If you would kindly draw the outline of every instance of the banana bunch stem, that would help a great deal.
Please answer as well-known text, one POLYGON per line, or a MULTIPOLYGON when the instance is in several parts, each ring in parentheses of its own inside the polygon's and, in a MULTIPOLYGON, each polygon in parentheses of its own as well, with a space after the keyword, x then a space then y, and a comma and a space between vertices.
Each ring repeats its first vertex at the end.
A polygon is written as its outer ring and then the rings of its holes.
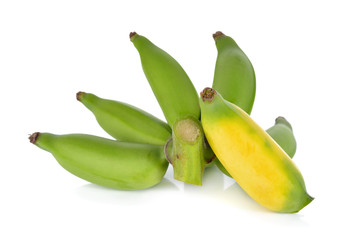
POLYGON ((199 121, 191 117, 179 120, 173 125, 172 143, 172 147, 171 156, 172 157, 168 158, 173 166, 174 172, 174 178, 181 181, 197 185, 202 185, 202 177, 206 162, 204 155, 204 148, 205 148, 203 131, 201 125, 199 121))

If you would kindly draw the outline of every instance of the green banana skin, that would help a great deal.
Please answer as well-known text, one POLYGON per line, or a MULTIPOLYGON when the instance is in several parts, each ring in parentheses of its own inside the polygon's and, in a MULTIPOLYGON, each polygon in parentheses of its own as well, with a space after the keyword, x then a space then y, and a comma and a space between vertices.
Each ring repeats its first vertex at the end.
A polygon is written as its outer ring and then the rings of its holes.
POLYGON ((94 114, 99 125, 110 135, 116 139, 122 141, 151 144, 160 145, 164 145, 171 136, 171 129, 168 124, 148 113, 136 107, 122 102, 105 99, 98 97, 94 94, 82 92, 78 92, 76 95, 77 100, 81 102, 85 106, 94 114))
MULTIPOLYGON (((296 149, 296 142, 295 137, 292 130, 291 124, 283 117, 278 117, 275 121, 275 125, 265 131, 277 142, 277 143, 288 155, 291 159, 295 155, 296 149)), ((213 160, 217 166, 223 173, 229 177, 231 177, 231 176, 218 159, 213 160)))
POLYGON ((170 55, 155 45, 145 37, 134 32, 130 34, 130 38, 139 53, 143 70, 149 83, 169 125, 172 127, 176 120, 190 116, 200 120, 200 109, 198 99, 198 95, 194 86, 186 73, 179 63, 170 55))
POLYGON ((275 125, 270 128, 266 131, 280 146, 288 155, 291 158, 293 158, 295 154, 297 145, 296 140, 294 136, 291 124, 283 117, 277 117, 275 121, 275 125))
POLYGON ((36 132, 29 137, 30 142, 42 149, 51 153, 62 167, 71 173, 77 176, 92 183, 107 187, 124 190, 133 190, 149 188, 159 183, 165 174, 169 164, 165 159, 163 152, 163 146, 144 144, 121 142, 90 135, 79 134, 56 135, 49 133, 40 133, 36 132))
POLYGON ((232 38, 223 34, 224 33, 218 31, 212 36, 214 37, 218 53, 216 63, 212 88, 214 89, 222 95, 224 99, 240 107, 246 112, 250 114, 254 103, 256 90, 256 81, 254 69, 249 59, 232 38))

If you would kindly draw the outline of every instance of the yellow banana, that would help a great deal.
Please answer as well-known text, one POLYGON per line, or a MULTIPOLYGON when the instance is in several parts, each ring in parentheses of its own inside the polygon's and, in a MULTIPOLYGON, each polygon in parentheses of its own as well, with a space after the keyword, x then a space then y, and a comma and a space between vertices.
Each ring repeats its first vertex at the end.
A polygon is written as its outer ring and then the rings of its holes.
POLYGON ((161 181, 168 167, 168 163, 165 159, 163 151, 163 146, 144 144, 121 142, 90 135, 80 134, 56 135, 48 133, 40 133, 36 132, 29 137, 31 143, 51 153, 62 167, 76 176, 96 184, 112 188, 126 190, 145 189, 153 186, 161 181))
MULTIPOLYGON (((265 131, 276 141, 276 142, 288 155, 289 157, 293 158, 294 155, 296 151, 296 142, 295 137, 293 133, 292 128, 289 122, 283 117, 278 117, 275 121, 275 125, 265 131)), ((232 177, 231 176, 224 167, 219 161, 220 160, 216 159, 214 161, 218 168, 226 175, 230 177, 232 177)))
POLYGON ((314 199, 307 194, 304 180, 300 172, 291 159, 267 133, 253 121, 247 113, 237 106, 223 99, 221 95, 211 88, 205 88, 201 94, 200 102, 201 110, 201 121, 207 140, 217 157, 225 168, 243 189, 256 201, 263 206, 271 210, 279 212, 297 212, 310 203, 314 199))

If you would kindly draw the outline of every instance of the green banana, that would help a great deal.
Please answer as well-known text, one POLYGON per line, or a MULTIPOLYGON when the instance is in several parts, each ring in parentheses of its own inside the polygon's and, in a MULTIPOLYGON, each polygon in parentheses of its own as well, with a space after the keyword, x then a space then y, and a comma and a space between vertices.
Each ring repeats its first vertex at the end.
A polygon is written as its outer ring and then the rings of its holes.
POLYGON ((96 184, 112 188, 126 190, 145 189, 153 186, 159 183, 165 174, 169 164, 165 159, 163 152, 163 146, 144 144, 121 142, 90 135, 79 134, 56 135, 49 133, 40 133, 36 132, 29 137, 31 143, 51 153, 63 168, 76 176, 96 184))
POLYGON ((174 131, 170 143, 173 143, 171 157, 167 156, 174 168, 174 178, 181 181, 193 184, 201 185, 201 178, 204 167, 208 162, 204 158, 208 156, 206 150, 204 155, 203 147, 204 143, 202 129, 199 122, 200 116, 200 109, 196 90, 188 76, 184 70, 176 60, 167 53, 155 45, 146 38, 134 32, 130 34, 130 38, 139 53, 143 70, 149 83, 169 125, 174 129, 180 129, 178 126, 182 125, 187 128, 179 132, 192 132, 196 129, 200 130, 200 134, 194 134, 195 141, 189 141, 183 138, 183 134, 179 134, 174 131), (195 124, 182 124, 187 122, 195 124))
MULTIPOLYGON (((275 125, 265 131, 276 141, 276 142, 288 155, 288 156, 292 158, 295 154, 296 150, 296 141, 290 123, 283 117, 278 117, 275 121, 275 125)), ((215 163, 220 170, 226 175, 230 177, 232 177, 231 176, 218 159, 217 160, 216 158, 215 163)))
POLYGON ((277 117, 275 121, 275 125, 270 128, 266 131, 279 145, 288 155, 289 157, 293 158, 295 154, 297 145, 296 142, 293 132, 291 124, 283 117, 277 117))
POLYGON ((237 106, 227 101, 216 91, 211 88, 205 88, 201 94, 200 102, 201 108, 201 121, 207 140, 217 157, 225 168, 243 189, 246 192, 256 201, 263 206, 273 211, 290 213, 297 212, 310 203, 314 199, 307 193, 303 177, 299 170, 291 159, 275 141, 254 121, 250 117, 247 113, 237 106))
POLYGON ((167 121, 171 127, 172 127, 176 120, 190 116, 199 119, 200 117, 200 109, 198 101, 198 95, 191 81, 185 71, 176 60, 167 53, 155 45, 145 37, 134 32, 130 34, 130 38, 139 53, 143 70, 150 85, 157 99, 167 121))
POLYGON ((218 52, 216 63, 212 88, 219 92, 226 100, 240 107, 250 115, 254 102, 256 89, 256 81, 254 69, 249 59, 232 38, 223 34, 222 32, 218 31, 213 35, 218 52))
POLYGON ((77 100, 81 102, 85 106, 94 114, 100 126, 109 134, 113 137, 118 140, 130 142, 154 144, 159 145, 164 145, 171 136, 171 129, 168 124, 148 113, 140 109, 125 103, 106 99, 102 99, 91 93, 79 92, 76 95, 77 100))

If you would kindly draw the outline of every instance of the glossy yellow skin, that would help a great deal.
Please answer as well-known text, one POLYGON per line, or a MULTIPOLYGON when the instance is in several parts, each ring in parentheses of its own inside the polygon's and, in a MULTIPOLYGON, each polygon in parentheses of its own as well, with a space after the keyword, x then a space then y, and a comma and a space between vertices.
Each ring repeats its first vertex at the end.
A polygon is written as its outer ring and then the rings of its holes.
MULTIPOLYGON (((289 122, 283 117, 278 117, 277 119, 276 117, 275 125, 265 131, 276 141, 276 142, 288 155, 288 156, 292 158, 295 154, 296 150, 296 140, 291 126, 289 122)), ((215 163, 220 170, 226 175, 230 177, 232 177, 231 176, 224 167, 219 161, 218 159, 214 159, 215 163)))
POLYGON ((210 145, 217 157, 225 168, 237 182, 252 198, 263 206, 271 210, 278 212, 297 212, 308 204, 314 199, 306 193, 305 183, 302 176, 298 169, 290 158, 268 134, 251 119, 249 115, 237 106, 226 101, 219 94, 215 93, 213 100, 200 100, 201 112, 201 121, 207 139, 210 145))

